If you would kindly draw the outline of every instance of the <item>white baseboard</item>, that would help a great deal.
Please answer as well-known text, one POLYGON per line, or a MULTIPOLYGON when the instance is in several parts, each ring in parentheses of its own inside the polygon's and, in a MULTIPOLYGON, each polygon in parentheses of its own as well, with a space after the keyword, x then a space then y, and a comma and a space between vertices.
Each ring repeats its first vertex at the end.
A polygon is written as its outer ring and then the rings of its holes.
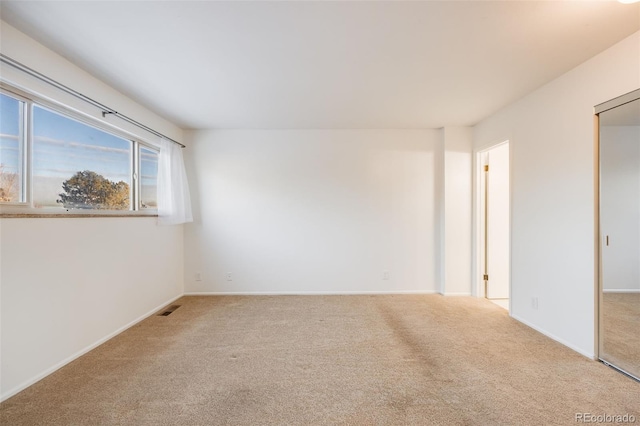
POLYGON ((0 395, 0 402, 4 401, 39 381, 66 365, 83 355, 99 346, 119 334, 154 314, 162 308, 183 296, 182 294, 181 294, 161 304, 134 320, 88 346, 75 353, 58 363, 32 378, 26 381, 6 392, 0 395))
POLYGON ((588 358, 592 359, 596 359, 595 354, 591 352, 584 351, 584 350, 549 332, 539 327, 532 324, 516 315, 511 315, 511 317, 533 329, 554 340, 588 358))
POLYGON ((422 291, 408 290, 406 291, 346 291, 342 292, 330 291, 277 291, 255 292, 185 292, 183 296, 250 296, 295 295, 376 295, 386 295, 437 294, 437 291, 422 291))
POLYGON ((640 293, 640 289, 603 289, 603 293, 640 293))
POLYGON ((471 293, 469 292, 446 292, 442 295, 447 296, 451 296, 455 297, 460 296, 471 296, 471 293))

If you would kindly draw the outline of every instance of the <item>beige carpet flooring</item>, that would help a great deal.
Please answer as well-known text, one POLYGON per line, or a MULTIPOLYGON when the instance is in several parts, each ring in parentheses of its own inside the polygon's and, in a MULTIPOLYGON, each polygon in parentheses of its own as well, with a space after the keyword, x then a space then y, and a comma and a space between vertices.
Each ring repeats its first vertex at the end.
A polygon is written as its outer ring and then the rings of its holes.
POLYGON ((386 296, 330 296, 184 297, 175 303, 183 305, 168 317, 152 316, 0 405, 0 425, 8 425, 362 425, 573 425, 577 413, 618 415, 631 414, 640 422, 640 384, 612 369, 580 355, 508 317, 508 312, 486 300, 464 297, 444 297, 436 295, 392 295, 386 296))
MULTIPOLYGON (((603 312, 603 346, 601 357, 611 363, 640 378, 640 293, 604 293, 602 306, 603 312)), ((640 423, 640 417, 637 422, 640 423)))

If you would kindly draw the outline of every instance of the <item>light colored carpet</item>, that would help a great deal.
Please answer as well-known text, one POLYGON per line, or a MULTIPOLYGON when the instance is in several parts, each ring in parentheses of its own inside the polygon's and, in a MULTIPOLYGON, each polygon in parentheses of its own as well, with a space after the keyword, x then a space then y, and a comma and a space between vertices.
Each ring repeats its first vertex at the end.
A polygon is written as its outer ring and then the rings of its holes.
POLYGON ((4 425, 304 425, 342 424, 347 425, 574 425, 576 413, 635 415, 640 422, 640 384, 614 370, 580 355, 508 317, 507 311, 486 300, 464 297, 444 297, 436 295, 393 295, 385 296, 329 296, 185 297, 175 303, 183 305, 168 317, 152 316, 0 405, 0 424, 4 425))
POLYGON ((640 378, 640 293, 604 293, 602 306, 603 312, 603 345, 601 357, 611 363, 640 378))
POLYGON ((489 300, 493 303, 499 306, 508 311, 509 309, 509 299, 487 299, 489 300))

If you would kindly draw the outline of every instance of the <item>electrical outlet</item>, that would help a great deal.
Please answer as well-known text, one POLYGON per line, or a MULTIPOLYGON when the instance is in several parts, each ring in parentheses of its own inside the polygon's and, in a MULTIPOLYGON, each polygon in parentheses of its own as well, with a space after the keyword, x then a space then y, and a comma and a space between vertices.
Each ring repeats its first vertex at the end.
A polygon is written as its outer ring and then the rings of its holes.
POLYGON ((226 274, 226 280, 228 281, 232 281, 232 274, 233 273, 229 272, 227 273, 226 274))
POLYGON ((532 302, 532 308, 535 310, 539 309, 538 308, 538 298, 536 297, 532 297, 531 304, 532 302))
POLYGON ((202 273, 200 272, 196 272, 195 275, 195 281, 202 281, 202 273))
POLYGON ((389 271, 384 270, 382 276, 383 280, 388 280, 390 279, 390 275, 389 271))

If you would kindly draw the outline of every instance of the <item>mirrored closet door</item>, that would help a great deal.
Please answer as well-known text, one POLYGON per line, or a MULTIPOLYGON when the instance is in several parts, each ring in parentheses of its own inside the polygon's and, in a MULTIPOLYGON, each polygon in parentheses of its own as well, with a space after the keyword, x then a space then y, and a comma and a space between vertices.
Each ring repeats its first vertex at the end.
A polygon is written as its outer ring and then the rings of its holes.
POLYGON ((596 107, 599 130, 599 237, 600 267, 599 300, 599 358, 606 363, 636 378, 640 378, 640 89, 596 107))

